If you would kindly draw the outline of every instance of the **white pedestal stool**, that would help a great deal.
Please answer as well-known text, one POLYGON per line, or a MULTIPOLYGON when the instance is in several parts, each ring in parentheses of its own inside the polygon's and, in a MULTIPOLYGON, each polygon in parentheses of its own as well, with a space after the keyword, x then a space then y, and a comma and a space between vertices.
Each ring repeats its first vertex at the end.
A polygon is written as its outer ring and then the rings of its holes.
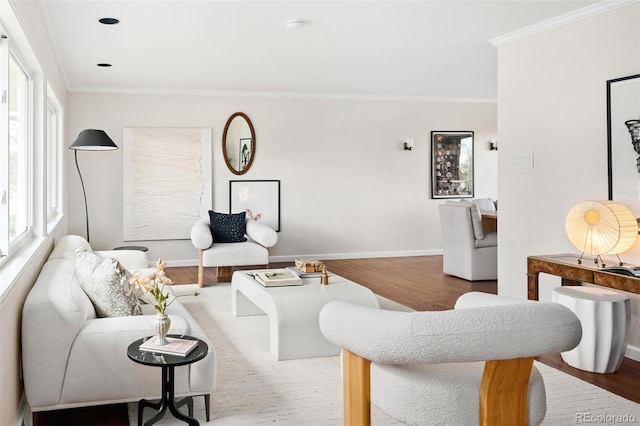
POLYGON ((627 346, 627 339, 630 326, 630 299, 621 293, 597 287, 571 286, 555 287, 552 296, 552 300, 571 309, 581 321, 583 331, 582 339, 577 347, 561 354, 564 361, 575 368, 596 373, 613 373, 619 368, 624 356, 627 346))

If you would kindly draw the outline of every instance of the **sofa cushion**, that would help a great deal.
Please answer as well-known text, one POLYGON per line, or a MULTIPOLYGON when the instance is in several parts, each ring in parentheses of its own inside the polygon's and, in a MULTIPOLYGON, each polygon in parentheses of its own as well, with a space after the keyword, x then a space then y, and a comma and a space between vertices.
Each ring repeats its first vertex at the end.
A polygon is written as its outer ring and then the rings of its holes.
POLYGON ((137 297, 126 284, 128 284, 125 270, 116 259, 104 259, 98 255, 83 248, 78 248, 76 252, 76 274, 81 287, 94 305, 98 317, 113 317, 142 314, 137 297))
POLYGON ((220 213, 213 211, 209 211, 211 232, 215 243, 221 243, 242 242, 247 240, 245 236, 246 216, 246 212, 231 214, 220 213))

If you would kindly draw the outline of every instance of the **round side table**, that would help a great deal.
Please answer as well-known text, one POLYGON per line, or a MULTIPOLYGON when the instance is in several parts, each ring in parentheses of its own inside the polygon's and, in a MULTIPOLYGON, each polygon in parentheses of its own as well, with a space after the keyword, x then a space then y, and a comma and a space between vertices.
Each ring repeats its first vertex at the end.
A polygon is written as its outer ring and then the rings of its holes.
MULTIPOLYGON (((147 337, 139 339, 130 344, 127 350, 127 354, 130 359, 140 364, 162 368, 162 395, 160 401, 154 403, 142 398, 138 403, 138 426, 142 426, 144 407, 151 407, 159 412, 143 425, 148 426, 154 424, 164 416, 168 408, 175 418, 186 422, 192 426, 199 426, 199 422, 193 417, 193 401, 191 395, 176 401, 175 397, 174 384, 175 377, 174 368, 178 366, 187 365, 203 359, 208 353, 208 346, 204 341, 191 336, 169 335, 171 337, 198 341, 198 346, 185 356, 179 356, 139 350, 139 346, 151 337, 147 337), (188 410, 188 417, 177 409, 187 404, 188 410)), ((208 421, 208 411, 209 395, 205 395, 205 401, 208 421)))

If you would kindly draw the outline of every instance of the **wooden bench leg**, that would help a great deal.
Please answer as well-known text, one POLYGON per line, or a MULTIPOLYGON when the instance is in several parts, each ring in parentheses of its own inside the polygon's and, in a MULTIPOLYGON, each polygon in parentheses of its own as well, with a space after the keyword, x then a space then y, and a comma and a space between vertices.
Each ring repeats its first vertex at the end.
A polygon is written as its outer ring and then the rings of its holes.
POLYGON ((370 361, 355 354, 345 349, 342 350, 343 372, 343 384, 344 426, 367 426, 371 424, 370 393, 370 361))
POLYGON ((533 364, 533 358, 518 358, 518 359, 486 361, 481 385, 480 406, 480 426, 526 426, 528 410, 527 399, 529 381, 533 364))

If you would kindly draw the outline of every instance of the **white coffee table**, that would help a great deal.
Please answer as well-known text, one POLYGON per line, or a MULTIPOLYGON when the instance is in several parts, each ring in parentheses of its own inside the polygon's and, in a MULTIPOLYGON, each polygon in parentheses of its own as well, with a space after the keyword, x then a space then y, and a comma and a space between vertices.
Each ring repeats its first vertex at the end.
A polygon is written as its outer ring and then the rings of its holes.
POLYGON ((250 274, 255 271, 235 271, 232 277, 231 286, 231 308, 235 316, 268 315, 270 326, 270 351, 280 360, 339 355, 341 349, 324 338, 319 327, 319 312, 330 301, 340 300, 366 306, 379 308, 379 303, 373 292, 365 287, 334 274, 330 276, 329 285, 320 286, 320 278, 303 278, 304 284, 299 286, 273 287, 264 287, 254 280, 250 274))

